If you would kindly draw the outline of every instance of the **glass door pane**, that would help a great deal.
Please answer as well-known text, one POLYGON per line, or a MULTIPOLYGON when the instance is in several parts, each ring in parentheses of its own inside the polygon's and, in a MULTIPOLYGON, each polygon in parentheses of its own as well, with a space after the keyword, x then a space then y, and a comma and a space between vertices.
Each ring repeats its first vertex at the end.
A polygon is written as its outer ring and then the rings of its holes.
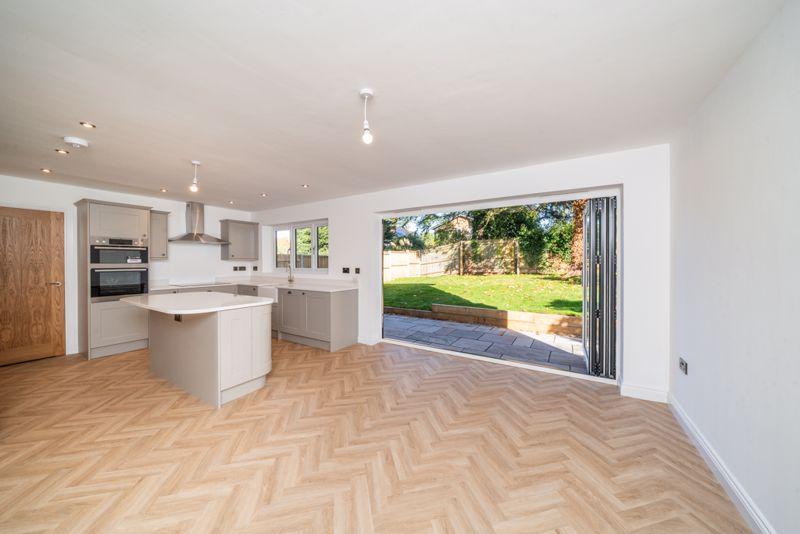
POLYGON ((295 247, 294 254, 295 268, 300 269, 310 269, 312 266, 312 231, 311 227, 298 227, 294 229, 294 235, 295 247))
POLYGON ((287 229, 283 229, 279 230, 276 230, 275 234, 276 240, 276 268, 283 268, 288 269, 290 265, 289 263, 290 259, 289 255, 290 243, 290 231, 287 229))
POLYGON ((329 230, 327 225, 316 226, 317 242, 317 269, 328 269, 329 242, 329 230))

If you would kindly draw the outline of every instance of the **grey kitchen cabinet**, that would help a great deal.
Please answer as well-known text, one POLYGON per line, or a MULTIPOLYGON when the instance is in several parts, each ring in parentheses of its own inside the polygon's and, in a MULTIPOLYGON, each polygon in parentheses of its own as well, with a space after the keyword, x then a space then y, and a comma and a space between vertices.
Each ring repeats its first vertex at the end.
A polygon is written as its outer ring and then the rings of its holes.
POLYGON ((304 336, 306 332, 307 299, 305 293, 297 290, 287 289, 279 289, 279 300, 281 311, 280 331, 282 332, 304 336))
POLYGON ((150 215, 150 237, 149 246, 150 250, 149 261, 158 260, 164 260, 168 259, 168 212, 151 210, 150 215))
POLYGON ((91 303, 91 320, 90 345, 92 349, 147 339, 149 334, 148 329, 148 311, 120 301, 109 301, 103 302, 91 303))
POLYGON ((226 355, 220 362, 220 388, 225 390, 265 375, 271 370, 271 339, 268 333, 270 306, 260 306, 228 310, 219 314, 219 337, 218 342, 222 353, 226 355))
POLYGON ((251 285, 239 284, 237 287, 237 294, 241 295, 258 296, 258 286, 251 285))
POLYGON ((278 301, 280 311, 279 326, 279 338, 333 351, 356 343, 358 335, 357 296, 357 289, 331 292, 321 291, 306 291, 295 289, 280 289, 278 301))
POLYGON ((215 292, 235 294, 237 293, 237 286, 233 284, 219 284, 221 285, 198 286, 188 287, 184 287, 178 288, 177 292, 180 293, 203 292, 215 292))
POLYGON ((325 341, 330 341, 331 337, 331 309, 330 305, 331 293, 323 292, 313 292, 309 291, 304 293, 306 294, 306 332, 309 337, 325 341))
POLYGON ((252 260, 254 261, 259 259, 260 241, 259 232, 260 226, 259 222, 241 221, 225 219, 220 221, 221 227, 221 238, 225 241, 229 243, 220 246, 221 260, 252 260))
POLYGON ((148 294, 152 295, 163 294, 178 293, 178 289, 157 289, 155 290, 150 290, 149 289, 148 294))
POLYGON ((90 244, 94 244, 98 238, 115 238, 132 239, 138 244, 145 242, 149 235, 150 225, 150 210, 146 208, 124 206, 120 205, 91 202, 89 206, 89 230, 90 244))

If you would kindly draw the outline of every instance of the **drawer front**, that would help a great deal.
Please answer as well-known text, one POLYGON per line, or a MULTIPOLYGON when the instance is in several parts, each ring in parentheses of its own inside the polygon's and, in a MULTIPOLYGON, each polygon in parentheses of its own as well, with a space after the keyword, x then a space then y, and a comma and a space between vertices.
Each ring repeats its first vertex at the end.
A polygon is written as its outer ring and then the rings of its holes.
POLYGON ((147 293, 151 295, 164 294, 173 294, 178 293, 178 289, 161 289, 159 290, 151 290, 147 293))
POLYGON ((258 296, 258 286, 246 285, 238 285, 238 295, 258 296))

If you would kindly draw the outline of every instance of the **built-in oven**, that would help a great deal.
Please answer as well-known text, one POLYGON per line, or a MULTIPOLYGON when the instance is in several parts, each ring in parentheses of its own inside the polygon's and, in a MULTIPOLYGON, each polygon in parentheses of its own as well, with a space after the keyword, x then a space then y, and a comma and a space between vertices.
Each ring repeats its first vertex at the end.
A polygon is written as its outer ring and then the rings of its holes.
POLYGON ((95 264, 148 264, 148 248, 143 246, 112 244, 113 245, 92 245, 90 248, 90 263, 95 264))
POLYGON ((94 268, 90 269, 91 287, 91 296, 92 302, 98 302, 110 300, 116 300, 122 297, 148 293, 148 269, 143 267, 135 268, 94 268))

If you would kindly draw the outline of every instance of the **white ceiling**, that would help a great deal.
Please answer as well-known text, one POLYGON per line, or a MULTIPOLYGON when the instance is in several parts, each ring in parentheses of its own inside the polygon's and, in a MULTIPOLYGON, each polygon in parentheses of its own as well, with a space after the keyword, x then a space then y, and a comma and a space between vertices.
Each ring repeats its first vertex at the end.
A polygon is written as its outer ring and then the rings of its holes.
POLYGON ((155 195, 165 185, 173 199, 195 198, 222 206, 232 198, 241 209, 255 210, 664 141, 702 99, 781 4, 779 0, 587 0, 519 1, 451 0, 390 2, 135 0, 100 2, 84 0, 4 0, 0 5, 0 173, 41 179, 40 167, 53 167, 49 180, 155 195), (371 85, 377 93, 369 111, 376 142, 369 147, 360 143, 361 107, 357 89, 371 85), (62 157, 53 152, 65 134, 89 138, 92 147, 62 157), (192 159, 201 159, 199 195, 188 193, 192 159), (97 123, 92 132, 77 125, 81 119, 97 123))

